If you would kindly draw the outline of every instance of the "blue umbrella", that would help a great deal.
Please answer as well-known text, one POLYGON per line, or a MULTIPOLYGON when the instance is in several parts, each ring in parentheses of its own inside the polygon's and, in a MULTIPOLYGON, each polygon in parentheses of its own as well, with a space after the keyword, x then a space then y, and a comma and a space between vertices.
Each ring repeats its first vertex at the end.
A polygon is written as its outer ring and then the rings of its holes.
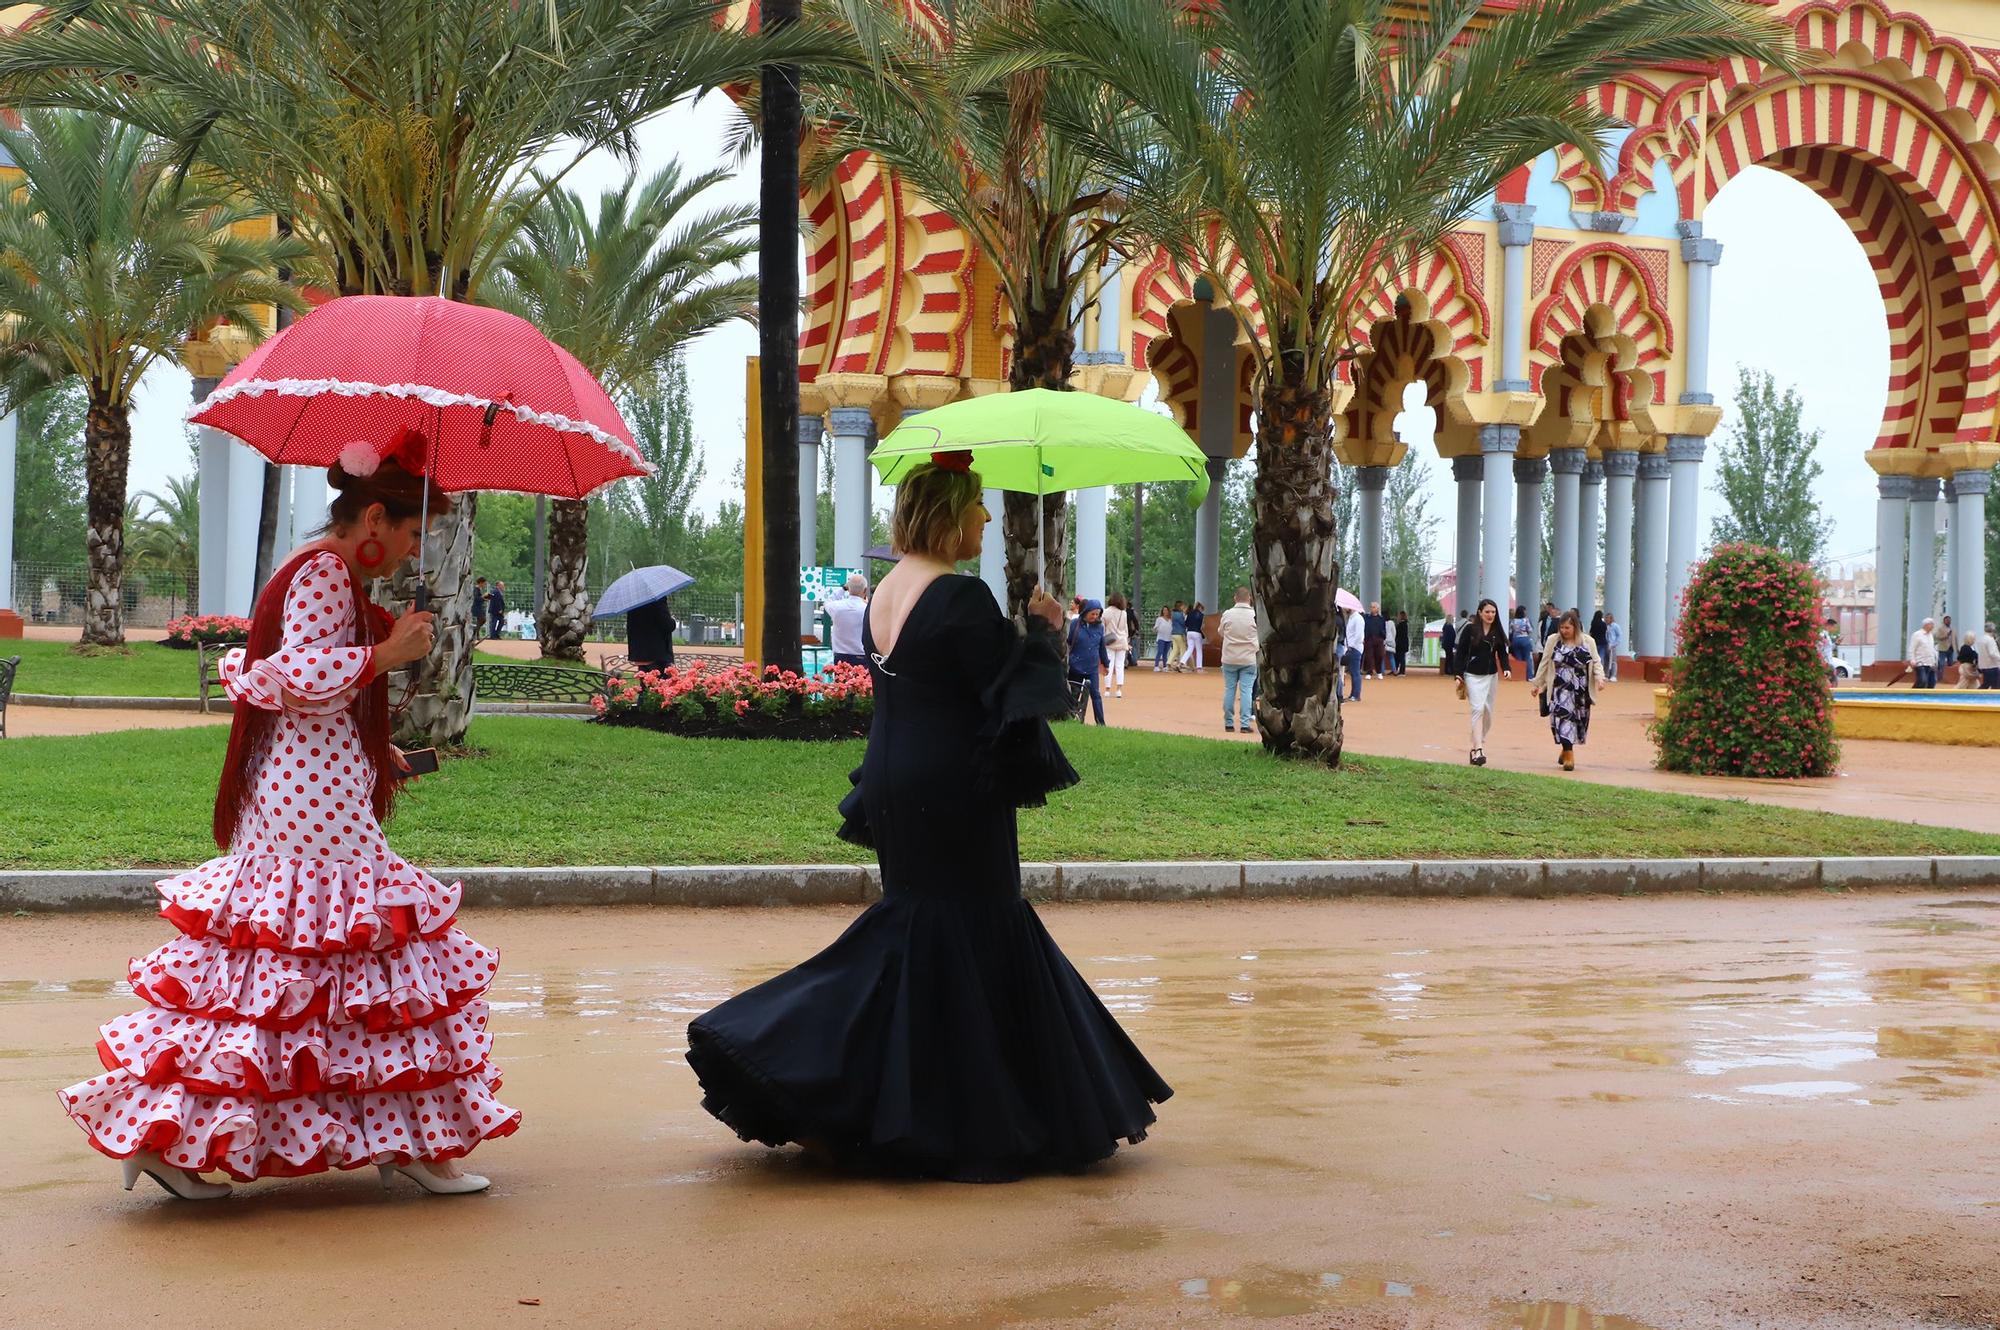
POLYGON ((593 612, 593 618, 618 615, 665 598, 693 584, 693 577, 667 565, 655 565, 632 570, 614 581, 604 592, 593 612))

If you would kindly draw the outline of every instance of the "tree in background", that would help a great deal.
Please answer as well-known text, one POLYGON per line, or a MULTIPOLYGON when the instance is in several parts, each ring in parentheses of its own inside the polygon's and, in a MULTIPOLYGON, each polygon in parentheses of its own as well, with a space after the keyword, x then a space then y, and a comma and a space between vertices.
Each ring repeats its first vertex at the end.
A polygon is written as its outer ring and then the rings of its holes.
MULTIPOLYGON (((83 436, 88 402, 81 381, 71 378, 28 399, 18 408, 16 478, 14 505, 15 558, 22 563, 71 563, 85 544, 85 476, 83 436)), ((25 602, 36 590, 21 587, 17 593, 25 602)))
POLYGON ((1441 605, 1431 590, 1430 572, 1440 520, 1427 511, 1428 464, 1412 449, 1391 473, 1384 495, 1385 527, 1382 602, 1385 613, 1408 612, 1414 625, 1412 643, 1421 641, 1421 625, 1441 613, 1441 605))
POLYGON ((137 520, 130 547, 135 565, 142 570, 156 570, 177 578, 182 588, 194 587, 198 576, 199 514, 199 473, 168 479, 166 492, 144 491, 137 497, 151 505, 151 512, 137 520))
POLYGON ((113 647, 123 645, 125 530, 133 397, 153 363, 173 360, 191 329, 222 325, 259 340, 265 307, 303 305, 295 290, 277 276, 278 268, 303 260, 306 249, 291 238, 249 233, 256 214, 210 176, 170 179, 159 140, 96 113, 44 110, 22 112, 18 128, 0 127, 0 145, 23 177, 0 201, 0 315, 0 369, 2 410, 68 378, 79 381, 87 398, 84 438, 88 588, 82 643, 113 647))
POLYGON ((1823 470, 1817 458, 1821 432, 1802 428, 1802 400, 1794 387, 1778 392, 1772 374, 1739 365, 1734 415, 1719 444, 1715 487, 1728 509, 1714 520, 1712 545, 1746 543, 1768 547, 1815 568, 1821 562, 1832 525, 1822 514, 1813 489, 1823 470))
MULTIPOLYGON (((689 341, 733 319, 755 317, 756 278, 736 270, 755 250, 756 211, 745 203, 695 211, 700 196, 728 176, 721 170, 686 176, 675 162, 648 178, 631 173, 621 185, 601 192, 594 213, 579 194, 566 189, 525 188, 515 202, 524 220, 504 226, 511 235, 497 277, 482 293, 481 301, 518 313, 563 347, 632 410, 662 412, 661 390, 653 385, 668 363, 689 341)), ((581 661, 590 619, 587 577, 590 507, 585 500, 558 500, 548 507, 548 572, 543 603, 534 609, 542 656, 581 661)), ((692 478, 682 477, 681 506, 699 474, 698 461, 692 478)), ((685 372, 679 382, 680 406, 685 408, 685 372)), ((674 416, 686 429, 684 408, 674 416)))
MULTIPOLYGON (((1197 504, 1194 485, 1188 481, 1146 484, 1143 511, 1145 533, 1142 590, 1146 621, 1135 630, 1141 638, 1151 632, 1150 611, 1160 604, 1180 600, 1192 601, 1194 590, 1194 554, 1197 504)), ((1217 596, 1224 607, 1230 602, 1235 587, 1247 584, 1253 568, 1250 544, 1253 518, 1249 496, 1254 464, 1245 459, 1233 459, 1227 463, 1223 484, 1217 596)), ((1107 506, 1106 589, 1131 596, 1133 587, 1134 486, 1115 487, 1107 506)))

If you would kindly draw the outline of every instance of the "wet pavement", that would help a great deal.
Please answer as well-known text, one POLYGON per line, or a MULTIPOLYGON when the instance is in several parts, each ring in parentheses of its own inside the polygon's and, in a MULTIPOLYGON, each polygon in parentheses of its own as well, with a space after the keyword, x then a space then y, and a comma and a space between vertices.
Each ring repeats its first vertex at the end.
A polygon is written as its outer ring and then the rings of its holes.
POLYGON ((114 973, 165 936, 159 921, 105 916, 0 919, 0 1253, 0 1326, 161 1322, 231 1325, 865 1327, 1276 1325, 1497 1330, 1989 1326, 2000 1320, 1992 1254, 2000 1240, 2000 897, 1897 893, 1866 896, 1068 906, 1044 910, 1052 932, 1177 1090, 1151 1139, 1090 1173, 998 1187, 897 1183, 830 1174, 787 1152, 743 1145, 702 1113, 682 1055, 687 1017, 831 940, 851 910, 485 912, 465 922, 504 955, 492 1019, 509 1102, 528 1114, 523 1131, 474 1157, 497 1185, 480 1198, 383 1195, 364 1173, 255 1185, 218 1204, 178 1204, 150 1185, 128 1196, 56 1108, 54 1089, 95 1072, 94 1025, 131 1005, 114 973))

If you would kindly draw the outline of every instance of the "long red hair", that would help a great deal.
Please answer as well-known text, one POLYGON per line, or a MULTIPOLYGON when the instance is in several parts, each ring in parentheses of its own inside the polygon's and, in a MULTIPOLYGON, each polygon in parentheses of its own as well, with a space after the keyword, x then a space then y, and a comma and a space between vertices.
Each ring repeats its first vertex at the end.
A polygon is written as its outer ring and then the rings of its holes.
MULTIPOLYGON (((227 851, 254 792, 253 769, 265 751, 279 714, 239 701, 235 705, 229 741, 219 783, 212 824, 216 845, 227 851)), ((380 674, 357 691, 350 706, 363 750, 373 768, 372 808, 378 822, 387 818, 396 788, 390 761, 390 715, 386 674, 380 674)), ((301 565, 324 550, 307 548, 275 570, 255 602, 246 649, 245 666, 270 657, 282 647, 285 603, 301 565)), ((360 579, 352 577, 357 645, 371 646, 385 639, 392 625, 388 614, 370 601, 360 579)))

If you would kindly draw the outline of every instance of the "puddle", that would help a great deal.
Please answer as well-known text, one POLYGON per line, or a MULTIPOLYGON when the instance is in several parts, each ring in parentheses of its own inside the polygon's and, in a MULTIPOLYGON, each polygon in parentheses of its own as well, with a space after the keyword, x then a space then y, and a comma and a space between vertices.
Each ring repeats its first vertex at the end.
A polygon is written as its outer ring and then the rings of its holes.
POLYGON ((1580 1304, 1550 1301, 1507 1303, 1499 1308, 1491 1324, 1494 1330, 1655 1330, 1654 1327, 1622 1315, 1597 1313, 1580 1304))
POLYGON ((1863 1088, 1859 1085, 1851 1082, 1826 1080, 1822 1081, 1801 1081, 1742 1086, 1737 1088, 1743 1093, 1790 1099, 1809 1099, 1832 1095, 1855 1094, 1863 1088))
POLYGON ((1272 1270, 1255 1270, 1227 1278, 1196 1277, 1179 1282, 1181 1298, 1206 1305, 1223 1314, 1262 1319, 1305 1315, 1328 1308, 1367 1304, 1387 1299, 1416 1299, 1430 1297, 1429 1290, 1413 1283, 1330 1271, 1315 1274, 1272 1270))
POLYGON ((1927 918, 1920 915, 1884 922, 1885 927, 1935 934, 1983 930, 1989 926, 1972 920, 1951 918, 1927 918))

